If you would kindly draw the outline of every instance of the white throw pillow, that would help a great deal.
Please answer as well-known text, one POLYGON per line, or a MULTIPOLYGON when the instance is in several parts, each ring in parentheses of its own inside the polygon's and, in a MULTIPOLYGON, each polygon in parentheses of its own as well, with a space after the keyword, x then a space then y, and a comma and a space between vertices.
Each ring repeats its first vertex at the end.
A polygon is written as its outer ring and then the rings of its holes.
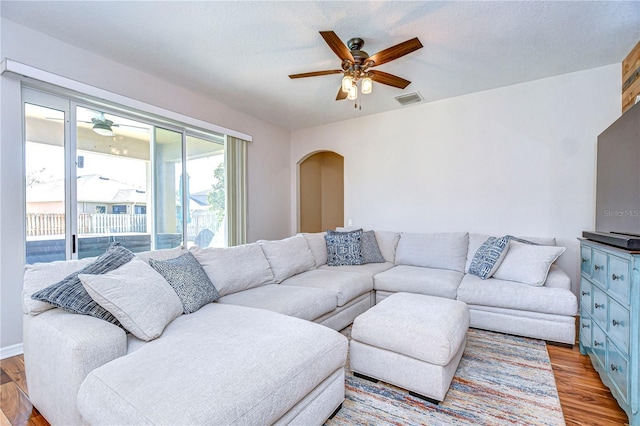
POLYGON ((114 316, 121 323, 124 328, 140 339, 146 341, 152 340, 161 335, 164 328, 176 318, 182 314, 183 309, 182 304, 178 296, 166 280, 157 272, 143 261, 137 258, 133 259, 115 270, 100 275, 80 274, 79 278, 84 288, 95 301, 114 316))
POLYGON ((275 279, 278 284, 290 277, 315 268, 315 259, 304 236, 298 235, 286 239, 271 241, 261 241, 260 244, 269 263, 275 279))
POLYGON ((548 273, 551 266, 562 253, 566 250, 565 247, 533 245, 521 243, 512 240, 509 245, 509 249, 500 266, 493 275, 493 278, 518 282, 534 286, 540 286, 544 285, 548 273))
POLYGON ((275 283, 273 273, 262 249, 257 243, 224 248, 208 248, 192 247, 190 251, 202 266, 205 272, 216 288, 220 297, 262 285, 275 283))

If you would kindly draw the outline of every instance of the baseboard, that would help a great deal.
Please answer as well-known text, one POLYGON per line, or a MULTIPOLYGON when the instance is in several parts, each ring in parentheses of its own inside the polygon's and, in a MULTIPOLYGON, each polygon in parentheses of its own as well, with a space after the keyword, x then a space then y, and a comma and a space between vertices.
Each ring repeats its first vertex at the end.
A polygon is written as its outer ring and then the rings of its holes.
POLYGON ((5 347, 0 348, 0 359, 3 359, 11 357, 18 355, 23 354, 23 344, 21 343, 5 347))

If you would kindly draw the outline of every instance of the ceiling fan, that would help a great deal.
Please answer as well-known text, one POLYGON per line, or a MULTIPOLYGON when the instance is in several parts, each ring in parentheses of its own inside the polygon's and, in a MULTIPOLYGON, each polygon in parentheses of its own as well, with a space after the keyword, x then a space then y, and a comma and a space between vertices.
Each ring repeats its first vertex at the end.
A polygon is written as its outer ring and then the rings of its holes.
MULTIPOLYGON (((97 117, 92 117, 90 121, 78 119, 77 122, 80 123, 92 124, 92 130, 96 133, 103 136, 114 136, 115 132, 113 131, 113 127, 125 127, 134 130, 150 131, 148 127, 130 125, 126 124, 118 124, 111 120, 106 118, 104 112, 94 111, 97 117)), ((62 120, 62 118, 56 117, 45 117, 46 119, 51 120, 62 120)))
POLYGON ((411 82, 400 77, 371 68, 381 65, 399 58, 423 47, 418 38, 414 38, 381 51, 371 56, 361 50, 365 42, 360 38, 350 38, 346 46, 333 31, 320 31, 321 35, 332 50, 342 61, 341 70, 328 70, 289 75, 293 79, 338 74, 343 74, 342 83, 337 95, 336 100, 348 99, 353 100, 357 99, 358 91, 358 83, 360 83, 362 94, 371 94, 373 81, 383 84, 403 89, 407 87, 411 82))

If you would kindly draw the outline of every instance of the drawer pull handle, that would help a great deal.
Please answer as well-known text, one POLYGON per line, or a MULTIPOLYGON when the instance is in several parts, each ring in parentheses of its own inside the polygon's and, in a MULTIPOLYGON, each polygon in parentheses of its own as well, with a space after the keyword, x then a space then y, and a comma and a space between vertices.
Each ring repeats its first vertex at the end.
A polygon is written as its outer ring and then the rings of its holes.
POLYGON ((624 279, 622 275, 616 275, 615 273, 611 275, 613 276, 611 277, 613 281, 620 280, 624 279))
POLYGON ((618 371, 618 367, 616 365, 612 363, 610 366, 611 370, 614 371, 618 371))
POLYGON ((587 291, 583 291, 581 292, 582 296, 589 296, 590 294, 591 293, 587 291))
POLYGON ((587 258, 581 258, 582 263, 585 263, 589 260, 587 258))
POLYGON ((594 340, 593 345, 595 346, 593 347, 604 346, 604 344, 600 342, 594 340))
POLYGON ((604 266, 596 265, 594 265, 594 270, 598 271, 599 270, 604 269, 604 266))
POLYGON ((595 309, 603 308, 603 309, 605 308, 605 304, 603 304, 595 303, 594 306, 595 309))
POLYGON ((621 325, 621 322, 614 319, 612 320, 612 324, 613 326, 617 326, 621 325))
POLYGON ((588 329, 590 328, 590 324, 582 324, 582 328, 586 328, 588 329))

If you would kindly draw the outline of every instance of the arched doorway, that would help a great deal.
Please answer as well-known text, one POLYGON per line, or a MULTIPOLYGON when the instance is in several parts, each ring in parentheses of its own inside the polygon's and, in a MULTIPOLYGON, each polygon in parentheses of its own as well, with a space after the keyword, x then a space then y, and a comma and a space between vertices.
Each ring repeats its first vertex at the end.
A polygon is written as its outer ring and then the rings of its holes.
POLYGON ((328 151, 321 151, 308 156, 299 163, 299 232, 318 232, 344 225, 344 159, 341 155, 328 151))

